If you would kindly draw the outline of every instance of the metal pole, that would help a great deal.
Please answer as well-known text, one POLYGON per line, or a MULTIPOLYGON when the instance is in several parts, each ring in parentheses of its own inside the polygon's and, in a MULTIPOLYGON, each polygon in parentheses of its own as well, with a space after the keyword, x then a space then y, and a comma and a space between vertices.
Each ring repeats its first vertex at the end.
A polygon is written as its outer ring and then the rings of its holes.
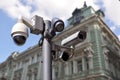
POLYGON ((49 36, 49 29, 51 26, 51 22, 47 20, 46 22, 45 20, 45 29, 43 41, 42 51, 43 53, 42 52, 43 58, 43 80, 52 80, 52 61, 51 48, 51 39, 50 41, 48 34, 49 36))

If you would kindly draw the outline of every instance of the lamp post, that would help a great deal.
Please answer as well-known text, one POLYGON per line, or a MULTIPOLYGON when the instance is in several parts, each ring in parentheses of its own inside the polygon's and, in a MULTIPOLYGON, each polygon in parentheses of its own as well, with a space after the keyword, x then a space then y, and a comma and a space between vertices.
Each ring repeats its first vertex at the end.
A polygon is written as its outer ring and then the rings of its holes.
POLYGON ((51 48, 52 50, 51 45, 51 39, 49 38, 50 36, 49 35, 49 31, 48 31, 51 25, 51 22, 47 20, 45 22, 45 30, 43 40, 42 50, 43 54, 42 53, 43 57, 43 80, 52 80, 52 60, 51 57, 52 59, 51 48))

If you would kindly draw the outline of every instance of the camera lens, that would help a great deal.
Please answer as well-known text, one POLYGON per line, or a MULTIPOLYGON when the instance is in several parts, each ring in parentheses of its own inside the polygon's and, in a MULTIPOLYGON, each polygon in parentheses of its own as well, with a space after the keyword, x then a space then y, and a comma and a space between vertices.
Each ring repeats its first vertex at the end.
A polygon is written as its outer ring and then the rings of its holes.
POLYGON ((63 31, 64 27, 64 22, 62 21, 58 21, 58 23, 57 21, 55 25, 56 27, 55 28, 57 32, 59 32, 63 31))
POLYGON ((63 61, 67 61, 69 58, 69 54, 67 52, 63 52, 63 53, 62 57, 63 61))
POLYGON ((53 27, 54 27, 56 32, 60 32, 63 31, 64 27, 64 23, 61 19, 57 18, 53 18, 52 21, 53 27))
POLYGON ((86 32, 84 31, 80 31, 78 35, 78 38, 82 41, 86 39, 86 32))
POLYGON ((19 35, 13 37, 14 42, 18 45, 23 45, 24 44, 26 40, 25 36, 19 35))

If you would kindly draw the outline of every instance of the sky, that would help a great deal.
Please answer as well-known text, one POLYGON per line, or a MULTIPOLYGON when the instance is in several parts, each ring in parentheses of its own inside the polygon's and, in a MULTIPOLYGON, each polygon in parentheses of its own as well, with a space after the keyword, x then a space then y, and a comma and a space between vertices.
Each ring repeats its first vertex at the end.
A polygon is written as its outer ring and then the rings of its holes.
POLYGON ((120 40, 120 2, 119 0, 6 0, 2 1, 2 0, 0 2, 0 38, 0 63, 4 61, 10 56, 12 52, 16 51, 21 53, 30 47, 31 47, 37 44, 40 38, 40 35, 36 35, 32 34, 29 33, 29 37, 26 42, 23 46, 17 46, 13 41, 11 37, 11 30, 13 26, 17 21, 18 16, 21 15, 29 19, 31 19, 34 15, 38 15, 42 17, 43 17, 44 20, 49 19, 50 21, 53 17, 57 17, 62 19, 65 21, 72 16, 73 15, 71 15, 75 8, 79 8, 83 7, 84 1, 86 1, 86 2, 88 6, 92 6, 95 10, 101 9, 104 11, 105 15, 105 21, 106 23, 114 33, 115 33, 119 40, 120 40))

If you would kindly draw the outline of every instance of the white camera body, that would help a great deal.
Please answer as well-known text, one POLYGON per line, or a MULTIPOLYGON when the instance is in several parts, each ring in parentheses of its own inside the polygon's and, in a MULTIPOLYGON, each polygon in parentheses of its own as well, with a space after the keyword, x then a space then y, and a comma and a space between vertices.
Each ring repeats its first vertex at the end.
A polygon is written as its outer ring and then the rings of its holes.
POLYGON ((11 32, 11 36, 13 37, 17 35, 22 35, 26 37, 27 39, 28 35, 28 29, 26 25, 20 22, 18 22, 18 23, 14 25, 11 32))
POLYGON ((28 37, 28 26, 27 28, 28 24, 31 28, 32 24, 28 19, 27 19, 21 16, 19 16, 18 22, 14 25, 12 29, 11 34, 12 37, 14 42, 18 45, 23 45, 26 41, 26 40, 28 37))
POLYGON ((24 44, 28 36, 28 29, 26 25, 21 22, 19 22, 15 24, 12 29, 11 34, 12 37, 14 41, 17 45, 21 45, 24 44))
POLYGON ((79 31, 75 33, 62 40, 61 45, 70 46, 72 46, 84 41, 86 38, 86 32, 84 31, 79 31))
POLYGON ((19 17, 18 21, 13 27, 11 33, 11 35, 14 41, 17 45, 23 45, 25 42, 28 36, 28 26, 30 29, 31 33, 36 34, 36 35, 43 34, 44 32, 44 36, 45 36, 49 36, 47 35, 45 34, 48 34, 48 33, 49 32, 49 34, 50 39, 51 38, 55 36, 56 34, 56 32, 60 32, 63 31, 64 27, 64 23, 61 19, 55 18, 53 18, 52 22, 53 23, 49 25, 50 30, 49 31, 47 32, 47 31, 44 30, 47 29, 48 25, 47 27, 48 24, 46 23, 45 25, 45 23, 42 17, 35 15, 32 20, 30 20, 24 17, 20 16, 19 17))

